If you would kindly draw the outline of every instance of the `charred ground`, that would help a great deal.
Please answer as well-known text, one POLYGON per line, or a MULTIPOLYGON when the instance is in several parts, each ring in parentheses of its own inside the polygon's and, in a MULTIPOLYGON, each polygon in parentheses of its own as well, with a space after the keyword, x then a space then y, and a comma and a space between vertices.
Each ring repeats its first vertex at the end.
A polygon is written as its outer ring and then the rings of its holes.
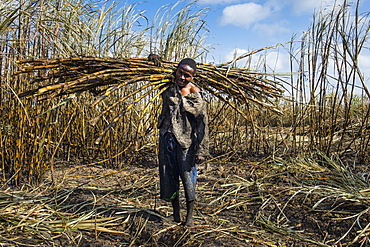
MULTIPOLYGON (((42 234, 36 236, 32 234, 32 241, 28 237, 18 238, 17 242, 29 243, 48 246, 222 246, 316 246, 348 245, 359 246, 368 244, 368 228, 369 221, 367 191, 354 184, 361 180, 366 188, 368 181, 363 177, 367 167, 358 165, 349 173, 342 169, 325 168, 325 164, 305 162, 297 159, 290 162, 279 162, 270 158, 264 159, 248 158, 215 158, 199 166, 198 189, 198 197, 195 214, 195 226, 189 228, 172 222, 172 210, 169 203, 159 200, 158 195, 159 177, 155 158, 149 155, 141 158, 132 164, 119 170, 105 167, 101 165, 85 166, 75 169, 75 164, 58 163, 55 167, 53 177, 55 183, 51 193, 68 192, 68 196, 58 203, 58 207, 67 213, 76 214, 86 211, 97 213, 95 219, 107 217, 123 216, 121 220, 107 227, 118 232, 114 233, 101 232, 97 229, 72 231, 67 234, 55 234, 47 238, 42 234), (351 199, 350 193, 361 193, 362 202, 354 196, 351 199), (350 173, 354 176, 352 180, 344 180, 350 173), (345 183, 353 182, 353 187, 345 183), (350 192, 355 188, 359 190, 350 192)), ((183 218, 185 213, 184 196, 182 199, 183 218)))

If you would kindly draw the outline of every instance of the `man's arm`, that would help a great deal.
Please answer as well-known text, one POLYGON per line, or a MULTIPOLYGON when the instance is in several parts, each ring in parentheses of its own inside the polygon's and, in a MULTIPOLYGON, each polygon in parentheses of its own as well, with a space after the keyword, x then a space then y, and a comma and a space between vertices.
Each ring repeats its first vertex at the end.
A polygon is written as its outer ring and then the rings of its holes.
POLYGON ((159 55, 155 54, 149 54, 148 59, 149 61, 153 62, 155 66, 160 67, 161 67, 161 63, 162 59, 159 55))

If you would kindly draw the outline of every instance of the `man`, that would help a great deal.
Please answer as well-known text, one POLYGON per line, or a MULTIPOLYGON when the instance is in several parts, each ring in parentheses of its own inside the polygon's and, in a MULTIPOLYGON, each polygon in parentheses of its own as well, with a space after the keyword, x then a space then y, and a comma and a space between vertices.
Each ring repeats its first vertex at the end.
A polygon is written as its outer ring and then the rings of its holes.
POLYGON ((158 127, 160 129, 159 152, 160 192, 161 199, 172 201, 174 222, 181 222, 179 194, 179 178, 181 178, 185 193, 187 210, 185 226, 193 226, 193 211, 196 198, 196 181, 197 171, 196 164, 202 161, 209 155, 208 148, 208 125, 206 107, 201 90, 192 81, 196 73, 196 64, 194 60, 187 58, 179 63, 175 73, 175 81, 162 95, 163 103, 162 112, 159 118, 158 127))

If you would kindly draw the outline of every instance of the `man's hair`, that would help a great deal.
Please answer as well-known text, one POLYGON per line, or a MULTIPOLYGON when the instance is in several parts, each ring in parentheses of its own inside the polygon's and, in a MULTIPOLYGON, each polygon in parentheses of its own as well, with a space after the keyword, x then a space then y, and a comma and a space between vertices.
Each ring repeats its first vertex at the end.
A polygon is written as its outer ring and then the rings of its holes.
POLYGON ((178 67, 181 65, 189 65, 194 71, 194 76, 196 73, 197 68, 196 63, 193 59, 189 58, 184 58, 186 59, 181 60, 178 65, 178 67))

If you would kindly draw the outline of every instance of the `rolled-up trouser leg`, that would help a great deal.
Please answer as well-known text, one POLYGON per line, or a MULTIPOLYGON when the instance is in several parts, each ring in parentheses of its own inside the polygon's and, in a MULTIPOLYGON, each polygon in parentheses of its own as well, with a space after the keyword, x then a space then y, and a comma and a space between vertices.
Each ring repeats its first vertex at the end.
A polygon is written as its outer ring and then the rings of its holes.
POLYGON ((190 146, 190 148, 178 150, 181 152, 181 160, 179 160, 180 165, 181 164, 180 168, 181 170, 180 174, 183 186, 184 186, 186 200, 187 202, 194 201, 196 198, 196 192, 197 172, 197 168, 195 162, 195 150, 194 146, 190 146))

